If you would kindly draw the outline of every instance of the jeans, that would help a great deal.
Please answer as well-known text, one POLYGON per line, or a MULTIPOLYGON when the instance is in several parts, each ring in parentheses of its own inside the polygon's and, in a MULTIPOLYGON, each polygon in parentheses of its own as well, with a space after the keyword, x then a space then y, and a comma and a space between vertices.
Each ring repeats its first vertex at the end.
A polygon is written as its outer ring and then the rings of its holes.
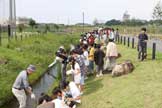
POLYGON ((138 59, 139 59, 143 61, 146 57, 147 53, 147 45, 145 44, 143 45, 139 45, 138 48, 138 59))
POLYGON ((89 64, 89 69, 90 73, 93 73, 94 71, 94 61, 91 61, 90 59, 89 64))
POLYGON ((102 74, 103 70, 103 66, 96 65, 96 70, 97 74, 102 74))
POLYGON ((61 85, 65 83, 63 82, 66 82, 66 71, 67 63, 62 63, 61 70, 61 85))

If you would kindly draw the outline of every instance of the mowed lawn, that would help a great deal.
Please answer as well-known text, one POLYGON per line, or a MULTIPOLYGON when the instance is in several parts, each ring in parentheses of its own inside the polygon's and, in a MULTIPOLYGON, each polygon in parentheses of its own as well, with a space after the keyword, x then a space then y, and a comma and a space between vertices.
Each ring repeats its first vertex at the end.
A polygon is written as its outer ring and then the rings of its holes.
POLYGON ((81 108, 162 108, 162 54, 158 53, 157 56, 157 60, 152 61, 151 58, 151 49, 148 53, 148 60, 147 60, 143 62, 139 62, 137 59, 137 51, 136 49, 126 48, 128 47, 122 45, 118 45, 119 52, 122 54, 122 57, 116 61, 119 63, 125 60, 132 60, 135 66, 135 70, 130 74, 119 77, 114 78, 109 74, 102 76, 104 77, 98 78, 92 77, 87 80, 86 83, 85 90, 84 94, 82 98, 82 104, 78 107, 81 108))

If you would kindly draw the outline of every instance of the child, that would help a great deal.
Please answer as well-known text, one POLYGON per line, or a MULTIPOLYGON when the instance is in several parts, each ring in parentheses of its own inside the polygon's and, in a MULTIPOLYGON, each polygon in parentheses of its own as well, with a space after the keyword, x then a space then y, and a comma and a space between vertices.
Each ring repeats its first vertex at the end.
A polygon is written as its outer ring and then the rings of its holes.
MULTIPOLYGON (((85 66, 85 74, 87 74, 88 70, 89 63, 88 56, 88 52, 87 48, 88 50, 88 45, 84 45, 83 48, 83 55, 85 66)), ((87 79, 87 76, 86 77, 87 79)))
POLYGON ((74 81, 78 88, 80 87, 81 77, 80 66, 79 65, 73 57, 71 60, 72 69, 72 73, 74 76, 74 81))
POLYGON ((100 49, 100 45, 97 45, 97 48, 94 54, 94 62, 95 60, 97 74, 96 77, 103 76, 103 72, 102 74, 103 70, 104 61, 105 53, 100 49))

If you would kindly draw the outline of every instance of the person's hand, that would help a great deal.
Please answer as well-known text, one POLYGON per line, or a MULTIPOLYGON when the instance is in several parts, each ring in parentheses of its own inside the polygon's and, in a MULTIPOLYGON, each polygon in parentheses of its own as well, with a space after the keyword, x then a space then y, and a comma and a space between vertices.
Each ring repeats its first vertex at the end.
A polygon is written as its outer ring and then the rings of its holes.
POLYGON ((73 98, 67 98, 68 101, 73 101, 73 98))
POLYGON ((31 99, 36 99, 36 97, 34 93, 31 94, 31 99))

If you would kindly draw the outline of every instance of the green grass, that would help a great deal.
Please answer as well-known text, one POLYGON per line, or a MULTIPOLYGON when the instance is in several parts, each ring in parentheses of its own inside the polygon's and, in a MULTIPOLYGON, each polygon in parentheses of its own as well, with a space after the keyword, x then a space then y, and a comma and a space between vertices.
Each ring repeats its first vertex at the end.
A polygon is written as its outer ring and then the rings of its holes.
POLYGON ((135 66, 135 70, 130 74, 119 77, 114 78, 109 74, 103 76, 105 77, 97 78, 91 77, 87 80, 85 88, 85 92, 82 98, 82 104, 78 107, 81 108, 162 108, 162 83, 161 85, 162 79, 162 71, 161 66, 162 68, 162 61, 161 63, 162 58, 162 54, 158 53, 157 54, 157 60, 152 61, 151 58, 151 50, 148 51, 148 60, 147 60, 143 62, 139 62, 137 59, 137 51, 134 49, 128 48, 122 45, 118 45, 119 52, 122 54, 122 57, 116 61, 119 63, 123 61, 128 59, 132 60, 135 66))
POLYGON ((27 38, 22 41, 18 40, 20 41, 11 40, 11 43, 6 46, 8 47, 4 46, 0 47, 0 72, 0 103, 3 102, 9 101, 12 96, 13 96, 11 92, 12 85, 16 77, 22 69, 25 69, 29 64, 33 64, 36 65, 37 69, 37 72, 36 72, 29 78, 30 82, 30 84, 32 84, 42 75, 43 75, 47 68, 50 63, 54 60, 55 54, 55 53, 60 45, 65 45, 66 50, 67 49, 71 46, 68 45, 71 43, 77 43, 78 39, 77 35, 79 34, 68 35, 70 34, 46 34, 48 35, 40 36, 32 36, 34 37, 27 38), (5 61, 6 63, 6 64, 4 63, 5 61))

